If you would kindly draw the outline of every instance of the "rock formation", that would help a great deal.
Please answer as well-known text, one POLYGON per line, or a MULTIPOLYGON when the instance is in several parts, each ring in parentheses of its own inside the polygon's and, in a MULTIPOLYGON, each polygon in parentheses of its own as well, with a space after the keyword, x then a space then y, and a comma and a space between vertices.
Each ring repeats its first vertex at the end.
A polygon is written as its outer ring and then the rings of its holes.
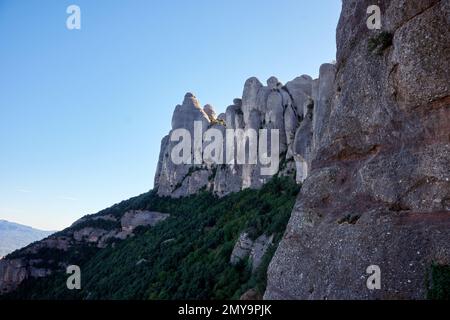
POLYGON ((293 148, 300 154, 310 154, 308 176, 304 182, 285 234, 269 267, 266 299, 422 299, 426 297, 428 273, 432 264, 450 265, 450 73, 450 1, 388 0, 379 1, 383 19, 383 31, 369 30, 366 25, 366 10, 373 2, 364 0, 344 0, 342 13, 337 30, 337 66, 328 65, 321 68, 319 82, 313 84, 312 143, 296 143, 293 148), (381 290, 369 290, 366 284, 367 277, 366 268, 372 265, 380 266, 381 273, 381 290))
POLYGON ((148 211, 136 210, 131 210, 126 212, 120 217, 99 214, 84 217, 73 223, 71 227, 65 230, 52 235, 45 239, 34 243, 5 257, 6 258, 0 260, 0 295, 15 290, 25 279, 46 277, 55 271, 67 267, 57 260, 57 256, 63 254, 72 248, 77 247, 88 246, 101 249, 106 247, 116 241, 120 241, 134 235, 134 232, 137 227, 144 227, 153 226, 169 217, 169 214, 148 211), (49 252, 54 254, 53 260, 43 260, 42 255, 48 256, 49 252))
POLYGON ((272 244, 273 240, 273 236, 268 236, 264 234, 253 240, 249 237, 248 233, 244 232, 240 236, 235 245, 231 254, 230 261, 231 264, 235 265, 247 259, 249 259, 252 267, 252 271, 255 272, 261 264, 263 257, 269 248, 272 244))
MULTIPOLYGON (((209 142, 191 143, 191 152, 195 161, 176 165, 170 157, 178 142, 171 140, 171 134, 180 128, 192 136, 211 137, 218 132, 224 135, 227 129, 266 129, 278 129, 280 138, 278 175, 295 175, 302 187, 284 236, 269 266, 267 289, 264 297, 268 299, 421 299, 426 297, 429 268, 433 265, 450 265, 450 93, 450 2, 442 0, 377 0, 382 12, 382 30, 369 30, 366 24, 368 7, 374 3, 368 0, 343 0, 341 16, 337 30, 337 63, 321 65, 318 79, 303 75, 283 85, 276 77, 270 77, 264 85, 254 76, 245 82, 242 97, 234 99, 224 113, 218 115, 210 104, 203 107, 192 93, 187 93, 182 104, 175 107, 172 119, 172 130, 161 140, 161 149, 154 182, 155 190, 159 196, 184 197, 206 190, 222 196, 248 188, 259 188, 272 177, 261 174, 262 163, 238 164, 234 163, 216 164, 212 158, 228 158, 226 143, 219 154, 207 154, 209 142), (367 268, 373 265, 379 266, 381 271, 381 290, 370 290, 367 286, 367 268)), ((22 259, 21 254, 35 255, 44 250, 64 250, 80 243, 102 248, 115 240, 125 239, 138 226, 153 225, 168 215, 142 211, 129 211, 120 216, 98 215, 81 219, 65 232, 54 235, 0 261, 0 293, 13 290, 26 278, 47 276, 51 271, 35 258, 22 259)), ((272 242, 272 238, 264 235, 252 241, 246 233, 242 233, 230 257, 231 264, 250 258, 255 271, 272 242)), ((256 292, 249 290, 242 299, 256 299, 256 292)), ((236 135, 234 146, 245 141, 245 135, 236 135)))
MULTIPOLYGON (((276 77, 269 78, 265 87, 255 76, 245 81, 242 98, 233 99, 233 104, 227 107, 225 113, 218 116, 211 105, 205 105, 202 109, 196 98, 190 93, 186 94, 183 104, 175 108, 172 120, 172 131, 161 141, 161 150, 156 172, 154 185, 160 196, 182 197, 190 195, 205 189, 222 196, 248 188, 258 188, 272 177, 259 174, 262 165, 259 161, 254 164, 227 163, 222 165, 205 160, 201 163, 193 164, 174 164, 170 154, 177 142, 171 142, 170 137, 174 130, 183 128, 194 134, 193 121, 202 121, 203 134, 208 135, 208 130, 218 130, 226 137, 225 129, 256 130, 257 134, 259 129, 279 129, 279 156, 281 161, 278 175, 294 175, 297 171, 297 181, 302 182, 306 177, 312 152, 313 139, 313 131, 322 132, 321 120, 326 117, 334 75, 334 65, 323 65, 319 79, 314 80, 305 74, 289 82, 284 86, 276 77), (312 89, 316 83, 316 90, 312 89)), ((245 137, 237 136, 234 147, 241 143, 245 143, 245 137)), ((225 141, 221 158, 227 159, 225 141)))

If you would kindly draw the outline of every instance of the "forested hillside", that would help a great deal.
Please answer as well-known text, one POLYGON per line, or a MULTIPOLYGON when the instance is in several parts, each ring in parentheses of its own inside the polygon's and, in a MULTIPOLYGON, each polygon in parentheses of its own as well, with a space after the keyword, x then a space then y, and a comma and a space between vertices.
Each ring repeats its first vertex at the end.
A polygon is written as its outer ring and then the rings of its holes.
POLYGON ((68 264, 80 263, 82 289, 70 291, 66 286, 67 275, 61 270, 46 278, 26 281, 15 291, 5 298, 59 299, 236 299, 248 290, 253 288, 260 297, 265 291, 267 267, 284 232, 300 187, 290 178, 274 178, 259 190, 246 190, 220 198, 206 192, 180 199, 162 198, 151 192, 123 202, 99 213, 117 215, 129 210, 149 210, 170 213, 170 218, 153 227, 139 227, 134 236, 126 240, 114 242, 104 249, 87 248, 88 252, 84 253, 82 248, 77 248, 77 252, 67 255, 64 262, 68 264), (247 232, 250 238, 255 239, 263 234, 274 235, 273 243, 264 256, 262 262, 256 271, 252 272, 251 263, 248 259, 233 266, 230 262, 230 256, 239 237, 243 232, 247 232), (77 256, 85 258, 77 260, 77 256))

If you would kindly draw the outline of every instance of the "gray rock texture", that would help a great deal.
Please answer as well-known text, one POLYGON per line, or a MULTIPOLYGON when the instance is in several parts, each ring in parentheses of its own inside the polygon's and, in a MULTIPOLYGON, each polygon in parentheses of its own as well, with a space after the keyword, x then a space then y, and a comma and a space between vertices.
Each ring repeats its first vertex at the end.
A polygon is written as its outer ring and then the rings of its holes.
MULTIPOLYGON (((269 267, 266 299, 425 299, 427 290, 428 272, 432 264, 450 265, 450 125, 450 72, 450 5, 449 1, 390 0, 378 0, 383 14, 383 31, 370 31, 365 24, 367 7, 374 3, 364 0, 344 0, 342 13, 337 30, 337 65, 322 66, 319 81, 313 83, 312 95, 315 102, 312 123, 313 139, 310 171, 303 185, 284 236, 269 267), (381 290, 369 290, 366 284, 367 278, 366 267, 377 264, 381 270, 381 290), (373 42, 381 49, 373 50, 373 42)), ((300 145, 296 150, 301 154, 306 147, 300 145)))
POLYGON ((175 164, 171 159, 171 153, 174 147, 178 142, 170 141, 170 134, 162 140, 160 154, 155 176, 155 180, 154 184, 158 191, 158 195, 176 197, 185 196, 196 193, 201 189, 208 186, 210 173, 204 172, 202 165, 194 163, 195 156, 202 153, 202 146, 198 147, 194 142, 195 132, 194 122, 199 122, 201 126, 200 138, 210 126, 211 119, 215 119, 215 113, 213 109, 210 105, 206 105, 204 109, 202 109, 196 97, 191 93, 186 93, 183 103, 176 106, 172 119, 172 131, 178 129, 184 129, 188 131, 191 136, 191 158, 190 164, 175 164))
POLYGON ((250 258, 252 265, 252 271, 255 272, 261 264, 262 260, 268 249, 269 249, 273 242, 273 236, 267 236, 264 234, 257 238, 253 244, 250 254, 250 258))
POLYGON ((26 279, 28 275, 28 271, 25 262, 21 259, 2 259, 0 262, 0 294, 8 292, 17 288, 17 285, 26 279))
POLYGON ((217 116, 215 111, 213 107, 210 105, 208 104, 203 107, 204 114, 205 113, 210 121, 210 122, 216 120, 217 116))
POLYGON ((236 243, 231 254, 230 261, 231 264, 235 265, 247 258, 248 258, 253 247, 253 240, 250 239, 247 233, 242 233, 236 243))
MULTIPOLYGON (((255 130, 259 140, 260 129, 279 129, 279 146, 278 157, 285 162, 280 164, 280 171, 274 173, 284 176, 294 176, 296 166, 300 172, 297 179, 300 183, 308 173, 305 164, 310 161, 312 151, 308 148, 308 153, 296 154, 293 146, 304 143, 312 145, 313 125, 313 107, 315 103, 313 95, 313 88, 314 80, 305 74, 288 82, 285 86, 275 77, 270 77, 266 82, 266 87, 255 77, 250 78, 245 82, 242 97, 234 99, 232 104, 226 108, 226 112, 217 116, 210 104, 200 109, 200 104, 193 94, 187 92, 183 104, 176 107, 172 121, 172 131, 161 141, 161 150, 157 166, 154 185, 160 196, 182 197, 194 194, 204 189, 211 191, 217 195, 222 196, 248 188, 259 188, 273 176, 262 175, 261 170, 264 166, 259 159, 254 163, 239 164, 235 161, 231 163, 226 163, 227 156, 226 129, 244 130, 255 130), (203 121, 203 134, 207 134, 212 129, 220 131, 224 138, 223 148, 219 155, 222 160, 222 164, 212 161, 211 157, 203 153, 203 163, 194 165, 190 164, 175 165, 171 158, 171 151, 178 142, 170 142, 170 136, 174 129, 183 128, 187 130, 193 135, 193 121, 203 121), (307 123, 303 123, 309 110, 310 114, 307 123)), ((332 85, 334 78, 334 66, 323 65, 321 75, 317 82, 317 94, 315 98, 322 111, 317 117, 325 118, 324 114, 329 111, 329 103, 332 85)), ((237 135, 233 144, 235 157, 239 145, 243 145, 245 141, 245 135, 237 135)), ((204 143, 202 147, 207 147, 209 143, 204 143)), ((249 155, 248 142, 246 156, 249 155)))
POLYGON ((273 236, 268 236, 263 234, 254 240, 251 239, 248 234, 244 232, 240 236, 235 245, 231 254, 230 261, 231 264, 235 265, 242 261, 249 259, 252 267, 252 272, 256 271, 260 265, 265 254, 272 244, 273 240, 273 236))
MULTIPOLYGON (((203 124, 199 134, 203 137, 230 129, 278 129, 280 133, 280 167, 276 175, 295 175, 302 187, 285 233, 269 266, 266 299, 422 299, 426 297, 429 271, 432 264, 450 265, 450 59, 450 1, 444 0, 377 0, 382 12, 382 30, 368 30, 366 23, 368 6, 375 4, 368 0, 343 0, 341 15, 337 30, 337 63, 321 65, 318 79, 303 75, 283 85, 276 77, 270 77, 265 85, 253 76, 245 82, 242 97, 237 99, 218 117, 210 104, 203 107, 192 93, 187 93, 173 113, 171 132, 163 138, 154 181, 155 189, 160 196, 183 197, 207 190, 221 196, 248 188, 259 188, 272 177, 260 175, 261 164, 213 164, 212 155, 203 154, 211 142, 192 144, 191 153, 204 156, 202 163, 174 164, 170 156, 177 143, 169 139, 174 130, 185 129, 194 137, 194 121, 203 124), (381 290, 368 290, 366 283, 368 276, 366 268, 375 264, 381 268, 381 290)), ((165 219, 166 215, 143 211, 130 211, 121 216, 89 216, 79 220, 70 229, 24 248, 21 253, 34 255, 48 249, 65 251, 75 245, 84 244, 104 248, 113 240, 128 238, 137 226, 150 226, 165 219), (103 223, 111 227, 98 227, 103 223)), ((40 267, 38 259, 23 259, 17 253, 0 260, 0 294, 13 290, 26 278, 47 276, 51 271, 40 267)), ((272 242, 272 238, 264 235, 254 240, 242 232, 229 259, 232 264, 251 259, 255 271, 272 242)), ((255 299, 255 291, 248 291, 242 298, 255 299)), ((240 134, 233 144, 234 148, 245 140, 240 134)), ((224 140, 223 150, 216 156, 228 158, 224 140)))

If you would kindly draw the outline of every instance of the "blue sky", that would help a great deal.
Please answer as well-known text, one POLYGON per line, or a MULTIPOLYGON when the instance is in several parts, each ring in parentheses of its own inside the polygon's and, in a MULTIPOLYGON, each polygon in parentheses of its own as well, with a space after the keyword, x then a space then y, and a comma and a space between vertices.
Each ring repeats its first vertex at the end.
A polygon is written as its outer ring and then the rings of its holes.
POLYGON ((219 114, 237 97, 241 97, 244 80, 255 75, 263 82, 273 74, 284 83, 302 74, 317 75, 320 64, 335 59, 335 31, 340 11, 341 0, 303 0, 169 0, 161 1, 139 0, 26 0, 0 0, 0 218, 45 229, 62 229, 83 215, 93 213, 120 201, 147 191, 152 188, 161 139, 169 130, 174 107, 181 102, 186 91, 194 92, 202 104, 211 103, 219 114), (76 3, 81 9, 81 30, 67 30, 66 25, 66 7, 76 3))

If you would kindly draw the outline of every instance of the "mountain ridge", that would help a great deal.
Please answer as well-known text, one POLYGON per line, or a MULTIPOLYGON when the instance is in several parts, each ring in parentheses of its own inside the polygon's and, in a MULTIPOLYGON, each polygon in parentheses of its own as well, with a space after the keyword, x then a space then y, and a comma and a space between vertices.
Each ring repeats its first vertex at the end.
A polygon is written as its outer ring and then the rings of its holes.
POLYGON ((383 30, 369 30, 366 23, 369 0, 343 0, 341 17, 337 29, 337 63, 321 65, 318 79, 303 75, 283 85, 273 76, 264 85, 254 77, 247 80, 241 98, 235 98, 225 113, 217 116, 210 104, 203 107, 192 93, 186 93, 182 104, 175 106, 171 131, 163 139, 152 191, 101 211, 44 240, 11 254, 0 262, 0 292, 14 294, 14 290, 30 289, 31 298, 39 298, 40 288, 59 288, 62 298, 66 295, 62 273, 66 264, 75 263, 102 272, 100 261, 108 255, 108 271, 115 276, 102 273, 102 278, 88 271, 92 293, 80 296, 73 292, 72 298, 94 299, 114 296, 121 283, 132 279, 137 284, 119 295, 123 298, 221 298, 235 298, 245 289, 261 288, 260 282, 250 281, 247 272, 256 269, 252 262, 266 256, 268 247, 275 251, 263 275, 265 299, 418 299, 450 297, 450 179, 448 170, 450 161, 450 73, 449 35, 450 23, 450 2, 435 0, 378 0, 383 16, 383 30), (174 130, 182 129, 194 134, 194 120, 202 123, 202 134, 215 130, 221 132, 227 129, 276 129, 280 130, 279 169, 272 177, 260 175, 261 164, 174 164, 170 156, 176 145, 169 139, 174 130), (130 233, 123 221, 143 221, 134 215, 153 215, 166 218, 155 225, 134 225, 130 233), (367 285, 367 268, 377 266, 382 273, 381 289, 371 290, 367 285), (187 232, 173 244, 175 237, 164 238, 157 232, 193 212, 193 221, 183 220, 169 233, 187 232), (138 268, 147 264, 152 266, 145 275, 148 282, 137 280, 138 268), (290 218, 285 220, 287 207, 277 202, 277 196, 293 207, 290 218), (221 215, 230 216, 231 226, 224 220, 219 229, 213 229, 221 215), (142 243, 150 245, 159 255, 155 258, 141 247, 142 243), (126 250, 114 250, 123 247, 137 250, 130 261, 126 250), (224 271, 223 277, 215 279, 213 269, 224 271), (186 262, 183 271, 176 272, 179 260, 186 262), (294 178, 300 191, 284 180, 294 178), (168 243, 172 254, 165 259, 164 252, 168 243), (164 272, 164 265, 175 269, 170 275, 164 272), (229 278, 237 282, 231 287, 225 285, 229 278), (194 246, 198 238, 207 242, 194 246), (277 241, 272 244, 274 227, 277 241), (212 268, 203 274, 205 264, 212 268))

